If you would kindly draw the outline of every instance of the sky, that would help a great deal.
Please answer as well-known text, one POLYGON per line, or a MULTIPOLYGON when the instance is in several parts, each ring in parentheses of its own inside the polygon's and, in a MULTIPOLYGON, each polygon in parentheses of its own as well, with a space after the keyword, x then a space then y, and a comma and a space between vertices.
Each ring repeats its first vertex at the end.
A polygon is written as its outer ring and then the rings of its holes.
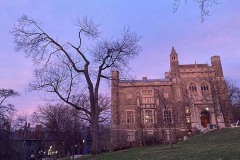
POLYGON ((31 59, 26 59, 23 52, 16 52, 14 49, 13 36, 8 32, 22 15, 26 15, 38 21, 44 29, 54 37, 58 37, 65 42, 71 41, 77 38, 77 30, 76 23, 78 18, 89 17, 93 19, 95 23, 100 24, 100 30, 104 37, 113 38, 117 38, 118 36, 125 27, 130 27, 131 31, 137 33, 141 38, 140 43, 142 50, 137 58, 131 62, 132 75, 139 79, 144 76, 152 79, 157 78, 164 78, 164 73, 169 70, 169 54, 173 45, 178 54, 180 64, 205 63, 211 64, 210 60, 211 56, 218 55, 221 57, 222 64, 225 77, 234 81, 240 87, 240 0, 234 0, 228 1, 222 0, 220 4, 209 7, 210 15, 205 18, 204 22, 201 22, 200 14, 200 10, 197 3, 192 0, 188 0, 186 5, 183 0, 176 12, 173 12, 173 0, 108 0, 10 0, 0 0, 0 88, 11 88, 20 93, 22 95, 8 101, 14 104, 19 113, 32 113, 36 107, 45 103, 45 97, 43 93, 37 92, 27 92, 27 86, 33 79, 33 64, 31 59))

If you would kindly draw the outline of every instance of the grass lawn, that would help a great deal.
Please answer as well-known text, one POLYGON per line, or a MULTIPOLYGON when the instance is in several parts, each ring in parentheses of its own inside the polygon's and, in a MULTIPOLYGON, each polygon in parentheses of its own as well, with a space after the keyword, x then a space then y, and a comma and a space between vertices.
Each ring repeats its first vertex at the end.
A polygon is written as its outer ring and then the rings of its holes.
POLYGON ((199 135, 193 138, 177 144, 174 144, 174 149, 170 149, 168 145, 162 145, 150 147, 139 147, 110 153, 106 153, 99 155, 94 156, 90 155, 76 159, 79 160, 137 160, 184 160, 188 159, 197 160, 240 160, 240 128, 226 128, 218 131, 214 131, 203 135, 199 135))

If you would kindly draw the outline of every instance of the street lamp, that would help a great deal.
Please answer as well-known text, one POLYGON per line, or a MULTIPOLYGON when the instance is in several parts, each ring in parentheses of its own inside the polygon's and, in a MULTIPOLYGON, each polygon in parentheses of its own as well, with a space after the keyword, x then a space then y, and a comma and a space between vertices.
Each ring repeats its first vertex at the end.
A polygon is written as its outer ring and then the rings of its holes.
POLYGON ((84 157, 85 147, 85 140, 83 138, 83 155, 84 157))

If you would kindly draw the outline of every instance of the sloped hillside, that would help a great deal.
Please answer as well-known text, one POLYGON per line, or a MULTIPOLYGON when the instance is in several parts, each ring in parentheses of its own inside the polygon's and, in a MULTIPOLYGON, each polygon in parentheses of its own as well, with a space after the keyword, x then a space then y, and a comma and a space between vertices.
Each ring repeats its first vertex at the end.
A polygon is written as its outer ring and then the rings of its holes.
POLYGON ((80 158, 86 160, 180 160, 180 159, 184 160, 188 159, 197 160, 229 160, 233 159, 236 160, 240 159, 240 128, 226 128, 218 131, 211 132, 201 135, 199 135, 193 138, 180 143, 174 145, 174 149, 169 149, 169 146, 165 145, 156 146, 152 147, 140 147, 116 152, 108 153, 103 154, 95 156, 87 156, 80 158))

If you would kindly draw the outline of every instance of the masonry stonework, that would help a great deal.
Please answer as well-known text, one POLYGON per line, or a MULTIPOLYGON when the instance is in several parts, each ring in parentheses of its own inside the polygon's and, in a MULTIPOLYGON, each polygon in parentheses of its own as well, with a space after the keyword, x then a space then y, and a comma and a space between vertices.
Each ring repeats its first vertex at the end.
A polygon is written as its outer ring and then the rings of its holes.
POLYGON ((165 78, 161 79, 148 79, 144 76, 142 80, 120 80, 118 71, 114 71, 112 72, 111 117, 111 139, 113 149, 119 149, 127 147, 138 146, 155 143, 167 143, 171 140, 176 141, 183 140, 183 137, 196 132, 202 132, 214 128, 221 128, 228 126, 232 123, 232 112, 227 94, 226 83, 224 79, 220 57, 216 56, 211 57, 211 65, 205 64, 193 64, 181 65, 179 64, 178 55, 173 47, 170 54, 170 72, 165 72, 165 78))

